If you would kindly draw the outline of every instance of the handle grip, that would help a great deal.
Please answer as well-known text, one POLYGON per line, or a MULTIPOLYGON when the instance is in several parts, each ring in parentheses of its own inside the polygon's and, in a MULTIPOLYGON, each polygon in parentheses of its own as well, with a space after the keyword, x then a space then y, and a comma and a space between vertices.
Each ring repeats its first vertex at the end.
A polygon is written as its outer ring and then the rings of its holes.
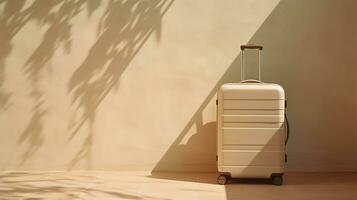
POLYGON ((240 46, 241 50, 250 49, 256 49, 263 50, 263 46, 259 45, 249 44, 245 45, 242 45, 240 46))

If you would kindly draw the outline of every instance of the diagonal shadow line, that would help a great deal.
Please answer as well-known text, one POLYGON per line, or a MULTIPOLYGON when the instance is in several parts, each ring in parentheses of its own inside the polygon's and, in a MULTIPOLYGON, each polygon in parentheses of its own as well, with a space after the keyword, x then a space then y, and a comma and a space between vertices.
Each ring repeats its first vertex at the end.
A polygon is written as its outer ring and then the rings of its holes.
POLYGON ((197 121, 196 119, 200 119, 202 120, 202 113, 214 96, 216 96, 217 91, 221 85, 225 82, 238 82, 239 80, 240 75, 236 73, 238 73, 238 69, 235 69, 234 65, 235 66, 239 63, 240 57, 240 52, 239 54, 234 60, 231 64, 229 68, 227 69, 213 88, 206 97, 202 103, 196 111, 192 116, 189 121, 186 125, 182 130, 179 135, 175 140, 170 146, 167 151, 153 169, 152 172, 159 172, 160 170, 160 166, 159 166, 163 161, 165 159, 166 155, 172 148, 180 143, 190 129, 195 123, 200 124, 202 124, 202 121, 197 121))
MULTIPOLYGON (((186 135, 190 129, 195 123, 202 124, 202 121, 197 121, 200 119, 202 120, 201 116, 204 110, 216 94, 219 88, 223 83, 234 82, 240 82, 240 64, 241 52, 236 56, 236 57, 216 83, 212 90, 207 95, 202 103, 196 111, 192 116, 189 121, 182 130, 179 135, 164 154, 151 171, 152 175, 158 172, 164 172, 168 170, 162 170, 160 166, 163 162, 164 163, 166 158, 175 147, 179 145, 182 140, 186 135)), ((255 36, 275 10, 281 2, 274 6, 270 13, 256 30, 252 37, 248 41, 247 43, 255 42, 254 41, 255 36)))
MULTIPOLYGON (((139 44, 137 48, 128 59, 128 61, 124 64, 122 65, 128 67, 133 60, 141 49, 152 34, 154 30, 155 29, 152 29, 146 33, 145 34, 140 44, 139 44)), ((85 115, 87 116, 83 117, 77 126, 71 134, 69 138, 68 137, 68 141, 73 139, 74 137, 85 123, 90 117, 89 115, 85 115)), ((101 103, 110 92, 113 88, 116 85, 112 84, 111 84, 102 95, 99 99, 94 106, 96 107, 94 108, 98 108, 101 103)), ((163 17, 172 5, 174 2, 174 0, 170 0, 169 4, 167 5, 161 14, 160 17, 163 17)), ((124 71, 126 69, 123 69, 120 71, 124 71)))
MULTIPOLYGON (((271 62, 278 65, 274 67, 269 64, 269 68, 273 69, 275 75, 271 74, 267 76, 269 80, 274 80, 274 82, 281 83, 287 91, 292 91, 293 87, 297 89, 303 89, 290 84, 285 86, 284 82, 290 81, 308 86, 316 82, 308 81, 302 82, 300 78, 295 78, 296 73, 305 70, 299 64, 287 67, 286 65, 303 58, 306 59, 314 59, 313 55, 309 57, 297 54, 295 53, 301 53, 301 41, 305 38, 307 34, 315 34, 312 38, 316 40, 316 35, 321 29, 327 27, 332 29, 331 25, 316 26, 315 22, 326 22, 325 17, 330 16, 331 7, 331 2, 335 4, 336 2, 330 1, 322 6, 319 1, 305 1, 300 3, 293 1, 282 0, 273 8, 271 12, 249 40, 249 42, 257 42, 269 47, 275 47, 276 49, 272 48, 273 52, 271 58, 275 58, 274 55, 285 56, 293 56, 280 61, 271 62), (298 47, 288 53, 281 47, 292 47, 294 46, 298 47), (309 9, 302 15, 298 8, 305 9, 309 9), (296 34, 297 30, 303 30, 306 32, 296 34), (321 13, 321 9, 325 9, 329 9, 321 13), (306 23, 309 19, 312 22, 306 23), (308 6, 304 5, 308 2, 308 6)), ((206 107, 216 92, 219 86, 224 82, 228 82, 228 80, 237 80, 239 76, 235 72, 236 78, 227 78, 234 69, 239 69, 239 59, 241 55, 239 53, 227 70, 204 100, 202 104, 193 115, 178 137, 161 158, 152 171, 153 172, 159 172, 160 164, 171 155, 170 153, 185 135, 201 113, 206 107)), ((235 199, 233 194, 229 186, 226 189, 227 199, 235 199)), ((328 48, 325 49, 322 48, 318 49, 313 49, 312 52, 321 51, 325 53, 332 50, 328 48)), ((323 43, 325 42, 324 34, 317 42, 323 43)), ((317 75, 321 75, 316 73, 306 76, 312 78, 317 75)), ((183 180, 176 176, 168 179, 183 180)), ((304 54, 309 53, 309 48, 304 50, 304 54)), ((197 180, 191 178, 186 180, 197 182, 197 180)), ((335 35, 341 32, 332 32, 331 34, 335 35)), ((321 56, 317 59, 327 59, 321 56)), ((301 91, 300 95, 305 95, 301 91)), ((160 175, 154 177, 161 178, 160 175)), ((337 24, 335 21, 332 26, 337 24)), ((308 115, 303 115, 303 117, 308 115)))

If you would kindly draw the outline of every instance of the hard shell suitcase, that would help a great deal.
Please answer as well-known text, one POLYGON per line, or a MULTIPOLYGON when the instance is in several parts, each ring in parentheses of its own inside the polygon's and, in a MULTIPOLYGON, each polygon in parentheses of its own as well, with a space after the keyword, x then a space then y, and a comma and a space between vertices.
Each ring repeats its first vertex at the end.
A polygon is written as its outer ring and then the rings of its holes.
POLYGON ((217 154, 218 170, 220 174, 217 180, 219 184, 226 184, 230 178, 271 178, 274 185, 282 185, 283 181, 284 166, 286 161, 285 146, 288 138, 285 120, 285 106, 286 108, 285 94, 283 89, 279 84, 265 83, 261 82, 262 46, 252 45, 242 45, 241 70, 241 77, 242 81, 239 83, 229 83, 222 85, 218 92, 217 107, 217 130, 218 134, 217 141, 217 154), (244 80, 244 49, 259 49, 259 80, 244 80))

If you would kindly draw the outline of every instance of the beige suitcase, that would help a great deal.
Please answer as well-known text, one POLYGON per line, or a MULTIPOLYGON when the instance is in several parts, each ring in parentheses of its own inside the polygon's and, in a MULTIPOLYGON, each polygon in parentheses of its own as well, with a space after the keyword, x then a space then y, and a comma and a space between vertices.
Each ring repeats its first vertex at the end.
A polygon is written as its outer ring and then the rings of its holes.
POLYGON ((217 111, 217 129, 218 134, 217 141, 217 154, 218 170, 220 174, 217 180, 219 184, 226 184, 230 178, 271 178, 274 185, 282 185, 283 181, 284 166, 286 161, 285 147, 288 137, 288 124, 285 123, 285 110, 286 104, 284 90, 280 85, 269 83, 264 83, 260 81, 261 77, 261 61, 263 46, 243 45, 241 47, 242 52, 241 77, 242 81, 239 83, 230 83, 222 85, 218 92, 217 111), (244 80, 244 50, 247 49, 259 49, 259 80, 244 80))

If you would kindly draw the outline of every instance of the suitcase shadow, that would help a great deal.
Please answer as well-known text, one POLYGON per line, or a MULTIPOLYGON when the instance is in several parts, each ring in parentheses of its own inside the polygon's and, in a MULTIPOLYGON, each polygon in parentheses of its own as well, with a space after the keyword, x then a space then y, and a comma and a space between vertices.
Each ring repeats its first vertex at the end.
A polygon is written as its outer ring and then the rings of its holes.
POLYGON ((152 172, 150 176, 147 177, 151 178, 162 179, 180 181, 193 182, 200 183, 213 184, 217 184, 217 182, 216 180, 219 174, 218 172, 214 173, 215 172, 210 173, 210 172, 205 173, 185 172, 152 172))
MULTIPOLYGON (((163 172, 181 172, 189 173, 196 172, 201 173, 208 172, 212 173, 217 171, 216 154, 216 122, 210 122, 203 125, 202 118, 198 117, 195 121, 193 126, 188 127, 175 141, 160 160, 154 168, 151 173, 156 175, 160 173, 160 176, 167 175, 169 174, 163 172), (192 131, 191 127, 197 129, 192 131)), ((169 175, 172 177, 172 174, 169 175)))
POLYGON ((231 178, 228 183, 229 184, 240 184, 257 185, 272 185, 272 181, 270 179, 266 178, 231 178))

